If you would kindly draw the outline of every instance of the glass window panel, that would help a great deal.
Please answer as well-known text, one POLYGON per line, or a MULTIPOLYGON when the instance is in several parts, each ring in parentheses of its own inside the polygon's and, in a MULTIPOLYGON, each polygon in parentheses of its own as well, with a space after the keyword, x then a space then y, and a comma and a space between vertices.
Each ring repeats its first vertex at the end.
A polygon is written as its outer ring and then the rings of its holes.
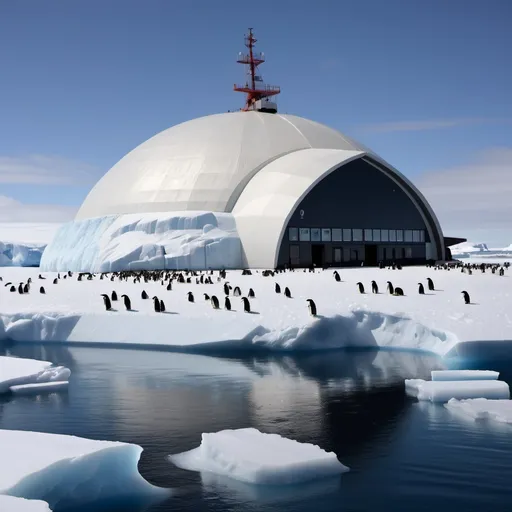
POLYGON ((424 230, 420 230, 420 242, 425 242, 425 232, 424 230))
POLYGON ((300 241, 305 242, 309 242, 310 240, 310 229, 308 228, 300 228, 299 233, 299 237, 300 241))
POLYGON ((370 229, 365 229, 364 232, 364 237, 365 241, 372 241, 372 230, 370 229))
POLYGON ((350 249, 348 248, 343 248, 343 256, 344 262, 349 262, 350 260, 350 249))
POLYGON ((405 258, 412 258, 412 248, 410 247, 406 247, 405 250, 405 258))
POLYGON ((355 249, 351 249, 350 254, 352 262, 353 261, 357 261, 359 258, 359 251, 355 249))
POLYGON ((393 248, 389 247, 387 247, 386 250, 386 259, 389 260, 393 260, 394 258, 394 252, 393 248))
POLYGON ((332 231, 332 241, 342 241, 342 229, 340 228, 333 228, 332 231))
POLYGON ((420 231, 418 230, 413 230, 413 242, 420 242, 420 231))
POLYGON ((389 230, 389 241, 391 242, 395 242, 397 241, 396 234, 396 230, 389 230))
POLYGON ((386 229, 382 229, 381 232, 381 241, 386 242, 390 241, 389 240, 389 231, 386 229))
POLYGON ((379 229, 373 229, 373 240, 374 242, 378 242, 381 241, 381 230, 379 229))
POLYGON ((331 240, 331 229, 329 228, 322 228, 321 233, 321 240, 324 242, 330 242, 331 240))
POLYGON ((396 241, 399 242, 403 242, 403 230, 396 230, 396 241))
POLYGON ((343 229, 343 241, 352 241, 352 230, 350 229, 343 229))
POLYGON ((298 241, 298 228, 289 228, 289 240, 292 241, 298 241))
POLYGON ((363 230, 361 229, 353 229, 352 231, 353 241, 363 241, 363 230))
POLYGON ((312 241, 316 242, 321 241, 321 229, 319 228, 311 228, 311 241, 314 242, 312 241))
POLYGON ((404 241, 408 243, 412 242, 413 240, 413 231, 411 230, 405 230, 404 233, 404 241))
POLYGON ((341 263, 342 261, 342 248, 338 247, 335 247, 334 249, 333 260, 334 258, 334 263, 341 263))

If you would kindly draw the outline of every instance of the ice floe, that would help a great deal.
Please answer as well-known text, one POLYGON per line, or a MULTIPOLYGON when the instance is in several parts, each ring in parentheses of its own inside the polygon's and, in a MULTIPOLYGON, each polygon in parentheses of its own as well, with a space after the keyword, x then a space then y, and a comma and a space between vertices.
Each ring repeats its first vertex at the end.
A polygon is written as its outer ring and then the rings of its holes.
POLYGON ((501 423, 512 424, 512 400, 506 399, 497 399, 495 400, 482 398, 458 400, 452 397, 444 406, 450 410, 461 412, 477 420, 489 419, 501 423))

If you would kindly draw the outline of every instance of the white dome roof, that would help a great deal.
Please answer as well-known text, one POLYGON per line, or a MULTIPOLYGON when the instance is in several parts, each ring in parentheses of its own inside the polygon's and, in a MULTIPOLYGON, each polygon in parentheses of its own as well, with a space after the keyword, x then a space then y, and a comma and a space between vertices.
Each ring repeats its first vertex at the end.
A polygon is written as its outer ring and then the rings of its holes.
POLYGON ((329 127, 297 116, 254 112, 233 112, 202 117, 175 126, 161 132, 135 148, 117 163, 98 181, 85 200, 77 215, 77 219, 96 217, 112 214, 177 211, 209 211, 220 212, 231 211, 240 194, 252 177, 268 163, 294 151, 310 148, 337 149, 356 151, 369 151, 362 146, 329 127))

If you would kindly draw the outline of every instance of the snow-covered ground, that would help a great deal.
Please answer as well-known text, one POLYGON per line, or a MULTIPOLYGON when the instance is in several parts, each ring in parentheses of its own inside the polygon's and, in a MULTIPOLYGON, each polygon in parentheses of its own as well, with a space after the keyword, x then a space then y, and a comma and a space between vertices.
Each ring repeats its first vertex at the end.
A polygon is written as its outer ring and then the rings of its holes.
MULTIPOLYGON (((91 504, 111 499, 147 499, 161 497, 169 493, 165 490, 155 487, 142 478, 138 471, 137 466, 142 450, 140 446, 124 443, 90 440, 72 436, 20 431, 0 430, 0 500, 3 494, 34 500, 42 500, 48 503, 50 507, 62 509, 91 504)), ((0 511, 7 512, 11 510, 42 511, 48 510, 39 504, 19 502, 14 502, 14 506, 19 508, 3 508, 0 501, 0 511)))
POLYGON ((350 347, 383 347, 417 349, 445 355, 460 342, 481 341, 512 341, 512 301, 509 271, 502 277, 497 274, 475 272, 471 275, 455 270, 436 270, 423 267, 407 267, 402 270, 368 268, 340 269, 341 282, 335 282, 332 269, 313 273, 297 271, 264 278, 260 272, 245 276, 239 271, 227 271, 227 281, 234 287, 239 285, 244 296, 252 287, 257 295, 251 302, 252 314, 244 313, 240 297, 231 297, 232 311, 212 309, 210 302, 204 300, 203 293, 214 294, 224 303, 223 282, 217 282, 217 272, 212 285, 173 282, 170 292, 160 282, 137 283, 98 278, 77 282, 77 274, 52 284, 56 274, 46 273, 47 280, 38 279, 39 269, 7 268, 0 272, 4 284, 9 281, 17 284, 32 276, 33 283, 29 294, 9 293, 9 287, 0 286, 0 338, 26 342, 35 341, 162 346, 199 350, 242 349, 308 350, 350 347), (106 312, 100 293, 110 294, 115 289, 120 300, 113 303, 113 311, 106 312), (387 280, 404 289, 405 297, 390 296, 386 291, 387 280), (166 313, 154 313, 152 298, 155 294, 165 302, 166 313), (317 318, 310 317, 306 301, 311 297, 319 309, 317 318), (130 295, 133 311, 126 311, 121 298, 124 293, 130 295), (292 299, 274 291, 275 283, 279 283, 283 293, 286 286, 291 289, 292 299), (381 293, 372 295, 370 283, 375 278, 381 293), (461 293, 465 289, 471 295, 471 304, 465 305, 461 293), (428 276, 434 280, 435 291, 429 292, 425 280, 428 276), (361 280, 368 293, 360 294, 356 285, 361 280), (425 295, 418 295, 418 281, 425 285, 425 295), (188 291, 194 292, 195 303, 187 302, 188 291), (141 300, 142 289, 148 293, 150 300, 141 300), (40 285, 45 285, 46 295, 39 294, 40 285))
POLYGON ((263 433, 253 428, 226 430, 214 433, 203 433, 200 446, 187 452, 170 456, 170 460, 180 468, 196 471, 206 472, 229 477, 246 483, 262 485, 281 485, 300 484, 304 482, 339 475, 350 470, 337 459, 336 453, 325 451, 318 446, 307 443, 302 443, 274 434, 263 433))
POLYGON ((51 362, 29 359, 0 356, 0 394, 10 391, 16 392, 44 390, 49 388, 53 389, 67 385, 68 379, 71 373, 69 369, 62 366, 54 367, 51 362))

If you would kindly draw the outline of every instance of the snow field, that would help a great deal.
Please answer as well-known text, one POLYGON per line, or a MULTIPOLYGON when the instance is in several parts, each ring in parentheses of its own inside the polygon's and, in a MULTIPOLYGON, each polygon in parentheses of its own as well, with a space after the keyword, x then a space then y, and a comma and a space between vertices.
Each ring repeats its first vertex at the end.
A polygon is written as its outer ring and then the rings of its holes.
POLYGON ((180 468, 195 471, 207 472, 229 477, 247 483, 262 485, 287 485, 300 483, 336 475, 350 470, 339 462, 334 452, 326 452, 316 445, 294 441, 275 434, 267 434, 251 428, 233 430, 225 430, 214 433, 202 433, 201 446, 190 451, 170 456, 170 460, 180 468))

